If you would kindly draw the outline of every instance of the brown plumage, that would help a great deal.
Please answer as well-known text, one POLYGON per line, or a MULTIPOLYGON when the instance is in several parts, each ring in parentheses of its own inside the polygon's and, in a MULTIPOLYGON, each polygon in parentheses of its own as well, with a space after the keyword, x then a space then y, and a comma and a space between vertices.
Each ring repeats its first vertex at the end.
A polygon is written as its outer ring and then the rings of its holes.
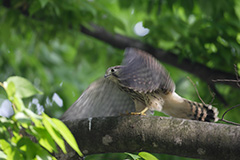
POLYGON ((175 87, 174 83, 165 69, 156 59, 149 54, 143 51, 133 48, 126 48, 125 54, 122 65, 109 68, 106 73, 105 77, 117 84, 121 90, 125 91, 133 99, 137 113, 135 114, 144 114, 148 110, 155 110, 163 112, 169 115, 174 117, 190 119, 204 121, 217 121, 218 110, 210 105, 206 105, 188 100, 181 97, 175 92, 175 87))
POLYGON ((127 48, 125 52, 125 56, 121 66, 123 66, 119 72, 118 76, 118 80, 120 84, 120 85, 133 89, 134 91, 143 92, 145 93, 154 91, 158 90, 162 90, 171 92, 175 90, 175 86, 169 75, 166 71, 164 67, 160 65, 158 61, 150 55, 143 51, 132 48, 127 48))

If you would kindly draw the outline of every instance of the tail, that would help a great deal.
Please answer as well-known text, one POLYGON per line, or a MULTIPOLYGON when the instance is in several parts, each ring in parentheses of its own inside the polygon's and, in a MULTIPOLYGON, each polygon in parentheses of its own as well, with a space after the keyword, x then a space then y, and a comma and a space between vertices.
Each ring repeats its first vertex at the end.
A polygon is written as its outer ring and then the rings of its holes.
POLYGON ((165 113, 173 117, 189 119, 203 121, 209 122, 213 121, 214 122, 218 121, 218 112, 217 108, 213 107, 212 105, 195 102, 185 99, 181 97, 174 92, 168 95, 162 110, 165 113))
POLYGON ((194 102, 187 100, 185 100, 185 103, 188 103, 188 105, 191 109, 191 113, 190 115, 191 119, 196 120, 209 122, 213 121, 214 122, 218 121, 218 112, 217 108, 216 108, 211 105, 205 104, 194 102))

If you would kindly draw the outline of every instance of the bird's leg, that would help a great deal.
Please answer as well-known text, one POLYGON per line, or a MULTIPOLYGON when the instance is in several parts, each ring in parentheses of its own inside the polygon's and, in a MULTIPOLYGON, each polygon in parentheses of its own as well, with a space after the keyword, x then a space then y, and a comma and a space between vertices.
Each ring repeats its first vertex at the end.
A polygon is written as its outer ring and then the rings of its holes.
POLYGON ((145 107, 142 111, 138 112, 132 112, 129 114, 134 115, 147 115, 145 113, 148 109, 148 107, 145 107))
POLYGON ((142 101, 134 100, 135 107, 135 111, 130 113, 130 115, 146 115, 145 112, 149 109, 145 104, 145 103, 140 102, 142 101))

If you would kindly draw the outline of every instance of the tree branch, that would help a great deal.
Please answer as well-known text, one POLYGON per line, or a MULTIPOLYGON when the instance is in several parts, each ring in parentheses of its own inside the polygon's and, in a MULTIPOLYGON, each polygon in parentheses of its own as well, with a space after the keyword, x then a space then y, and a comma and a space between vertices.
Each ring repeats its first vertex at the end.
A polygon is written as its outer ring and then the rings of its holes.
MULTIPOLYGON (((144 50, 148 52, 161 61, 172 65, 183 70, 193 74, 198 77, 205 81, 209 84, 213 84, 213 79, 236 79, 235 75, 229 73, 214 69, 209 68, 204 65, 201 64, 196 62, 192 62, 190 59, 186 59, 186 58, 181 60, 181 64, 179 61, 180 58, 175 54, 174 53, 165 51, 159 48, 156 48, 148 44, 147 44, 135 39, 120 35, 121 34, 114 34, 107 31, 103 28, 95 25, 92 25, 92 29, 90 30, 83 26, 80 26, 80 31, 85 34, 94 37, 111 45, 117 48, 124 49, 127 47, 133 47, 138 48, 144 50)), ((29 16, 28 9, 26 6, 23 10, 23 8, 18 8, 18 9, 21 13, 27 17, 29 16)), ((218 83, 223 83, 237 88, 238 84, 231 81, 225 82, 227 81, 221 81, 218 83)), ((4 0, 2 4, 7 8, 11 8, 11 1, 9 0, 4 0)))
POLYGON ((222 93, 219 93, 219 92, 215 86, 214 84, 210 84, 210 86, 209 84, 210 88, 218 98, 224 105, 225 107, 229 105, 228 104, 224 97, 220 94, 222 93))
MULTIPOLYGON (((97 118, 69 121, 65 121, 65 123, 72 132, 75 137, 82 152, 86 155, 101 153, 118 152, 134 152, 147 151, 153 153, 158 153, 205 159, 238 159, 240 156, 239 147, 240 149, 240 127, 236 126, 221 124, 203 122, 181 119, 152 116, 134 116, 125 116, 101 118, 97 118)), ((68 159, 72 158, 77 155, 68 148, 68 159)), ((58 154, 58 158, 66 159, 67 157, 62 157, 63 154, 58 154)))
MULTIPOLYGON (((209 68, 204 65, 201 64, 196 62, 193 62, 189 59, 182 59, 180 64, 179 58, 180 59, 177 55, 171 52, 168 52, 163 50, 159 48, 156 48, 148 44, 147 44, 135 39, 120 35, 121 34, 114 34, 107 31, 103 28, 95 25, 92 25, 93 28, 90 30, 86 28, 83 26, 80 27, 81 32, 87 35, 88 35, 105 42, 117 48, 124 49, 127 47, 133 47, 141 49, 146 51, 153 55, 156 58, 161 61, 172 65, 185 71, 189 72, 205 81, 209 84, 213 84, 213 79, 234 79, 236 78, 234 74, 232 74, 218 70, 209 68)), ((233 82, 226 82, 222 81, 219 83, 222 83, 233 86, 233 87, 237 87, 237 84, 233 82)))

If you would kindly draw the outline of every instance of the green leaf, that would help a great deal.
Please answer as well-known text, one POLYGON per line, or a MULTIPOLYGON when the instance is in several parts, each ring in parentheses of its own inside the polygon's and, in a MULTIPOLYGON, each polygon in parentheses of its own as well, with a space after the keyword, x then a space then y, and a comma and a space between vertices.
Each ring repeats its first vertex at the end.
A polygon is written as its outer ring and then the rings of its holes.
POLYGON ((10 154, 8 156, 8 160, 13 160, 14 158, 14 160, 18 159, 19 160, 23 160, 24 159, 23 156, 17 148, 13 147, 12 146, 10 154))
POLYGON ((135 154, 130 153, 126 152, 124 153, 126 154, 132 158, 133 160, 137 160, 141 158, 141 157, 135 154))
POLYGON ((26 115, 22 112, 19 112, 15 114, 14 117, 20 124, 23 123, 31 124, 32 120, 31 122, 31 118, 26 115))
POLYGON ((52 159, 50 154, 40 146, 40 145, 33 142, 27 137, 24 137, 20 139, 17 144, 18 148, 20 148, 25 153, 27 158, 25 159, 35 159, 33 158, 38 157, 37 159, 42 159, 40 160, 44 159, 48 160, 52 159))
POLYGON ((44 8, 49 1, 50 0, 39 0, 40 3, 42 8, 44 8))
POLYGON ((32 134, 36 137, 37 137, 38 140, 40 145, 47 149, 48 151, 52 153, 54 151, 58 152, 57 151, 56 145, 54 141, 50 135, 44 127, 36 127, 30 126, 30 130, 29 132, 31 131, 30 135, 31 134, 32 134))
MULTIPOLYGON (((236 37, 236 40, 239 45, 240 43, 240 33, 238 33, 236 37)), ((239 2, 239 4, 240 4, 240 3, 239 2)), ((240 7, 239 6, 239 8, 240 8, 240 7)), ((240 14, 240 11, 239 12, 240 14)))
POLYGON ((23 137, 17 142, 17 146, 20 150, 24 151, 24 152, 26 155, 26 159, 33 159, 37 153, 38 148, 35 146, 38 146, 27 137, 23 137))
POLYGON ((158 160, 156 157, 151 154, 147 152, 140 152, 138 155, 144 159, 147 160, 158 160))
POLYGON ((27 109, 25 108, 23 112, 29 116, 34 124, 35 124, 36 127, 43 127, 42 122, 42 117, 36 114, 29 109, 27 109))
POLYGON ((10 83, 4 83, 4 85, 8 85, 4 88, 6 88, 6 91, 8 95, 8 99, 11 101, 13 101, 14 97, 16 91, 15 86, 13 82, 8 82, 10 83))
POLYGON ((55 160, 55 157, 53 157, 45 150, 41 149, 38 151, 38 155, 36 156, 37 160, 55 160))
POLYGON ((83 155, 79 149, 78 145, 74 137, 70 131, 65 124, 61 121, 57 119, 53 118, 52 119, 52 120, 56 126, 58 130, 63 137, 67 142, 79 155, 79 156, 83 157, 83 155))
POLYGON ((10 153, 8 153, 11 149, 11 147, 9 143, 5 140, 4 139, 0 139, 0 146, 3 151, 8 155, 10 153))
POLYGON ((53 126, 55 125, 52 121, 50 117, 49 117, 45 114, 43 112, 43 116, 42 114, 43 119, 42 121, 48 132, 52 137, 54 140, 59 146, 66 155, 66 153, 65 144, 60 134, 53 126))
POLYGON ((9 128, 1 125, 0 126, 0 139, 10 140, 8 139, 10 139, 10 135, 8 130, 6 129, 9 128))
POLYGON ((19 160, 23 159, 22 156, 17 148, 10 146, 12 145, 5 140, 1 139, 0 140, 0 144, 1 148, 3 151, 7 156, 7 160, 19 159, 19 160))
POLYGON ((24 78, 16 76, 15 76, 8 78, 6 82, 7 82, 7 93, 8 91, 11 95, 14 90, 13 87, 11 83, 13 83, 15 87, 15 96, 21 98, 26 98, 32 96, 36 94, 42 94, 42 92, 37 89, 33 86, 31 82, 24 78), (9 91, 8 89, 8 85, 10 85, 9 91))
MULTIPOLYGON (((25 106, 21 98, 20 98, 16 96, 14 96, 14 98, 13 102, 18 110, 19 111, 20 111, 25 108, 25 106)), ((16 109, 14 107, 14 109, 16 113, 16 109)))
POLYGON ((23 112, 25 113, 30 117, 37 120, 42 120, 42 117, 33 112, 29 109, 25 108, 23 112))
POLYGON ((11 142, 14 143, 14 146, 17 142, 18 144, 18 141, 22 138, 22 134, 19 134, 19 131, 13 130, 13 135, 11 139, 11 142))
POLYGON ((7 117, 0 117, 0 125, 3 125, 7 127, 12 127, 14 125, 14 121, 6 118, 7 117))
POLYGON ((4 160, 7 159, 7 156, 4 152, 0 151, 0 160, 4 160))
POLYGON ((30 7, 29 10, 30 15, 32 15, 41 9, 41 3, 40 5, 39 1, 35 1, 37 0, 33 1, 33 2, 30 7))

